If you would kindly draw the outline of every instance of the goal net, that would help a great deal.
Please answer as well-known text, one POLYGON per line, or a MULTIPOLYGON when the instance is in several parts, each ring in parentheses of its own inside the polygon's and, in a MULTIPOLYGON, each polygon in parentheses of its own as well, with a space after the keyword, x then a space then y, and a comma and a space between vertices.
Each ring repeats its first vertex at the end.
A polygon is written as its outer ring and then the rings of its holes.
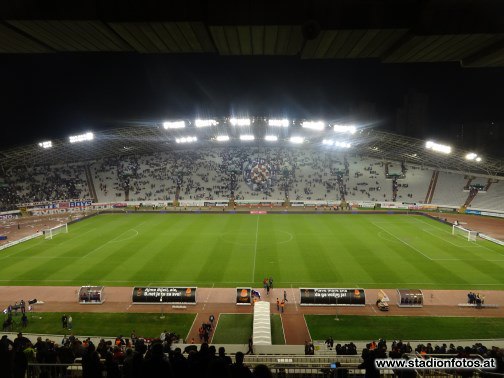
POLYGON ((43 231, 45 240, 46 239, 51 239, 55 236, 62 233, 68 233, 68 226, 66 223, 43 231))
POLYGON ((466 229, 458 225, 453 225, 452 228, 452 235, 458 235, 463 237, 469 241, 476 241, 477 235, 478 237, 478 232, 476 231, 466 229))

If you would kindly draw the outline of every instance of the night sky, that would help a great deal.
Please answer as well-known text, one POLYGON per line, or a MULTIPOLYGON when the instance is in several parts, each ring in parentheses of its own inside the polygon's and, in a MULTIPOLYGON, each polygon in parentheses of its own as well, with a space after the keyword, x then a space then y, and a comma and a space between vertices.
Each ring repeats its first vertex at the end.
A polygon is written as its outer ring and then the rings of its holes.
POLYGON ((1 87, 0 102, 2 129, 1 147, 23 144, 54 138, 63 137, 83 131, 96 131, 140 121, 154 122, 180 117, 192 119, 198 116, 224 116, 232 114, 243 114, 262 116, 286 116, 292 118, 311 118, 338 119, 352 116, 352 112, 362 104, 374 106, 376 119, 370 120, 379 129, 394 131, 397 109, 402 106, 405 94, 412 90, 429 96, 427 135, 447 138, 456 124, 474 125, 493 122, 502 127, 504 119, 504 69, 482 68, 461 68, 458 63, 433 64, 385 64, 375 61, 302 60, 298 57, 222 57, 214 55, 64 54, 41 55, 0 55, 0 77, 1 87))

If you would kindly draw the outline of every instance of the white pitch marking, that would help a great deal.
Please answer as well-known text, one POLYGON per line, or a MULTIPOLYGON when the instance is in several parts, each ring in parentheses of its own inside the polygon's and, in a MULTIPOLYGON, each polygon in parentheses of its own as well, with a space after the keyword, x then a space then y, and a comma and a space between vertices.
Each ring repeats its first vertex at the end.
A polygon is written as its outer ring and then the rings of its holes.
MULTIPOLYGON (((209 292, 205 300, 202 310, 204 310, 206 306, 206 305, 208 302, 212 292, 212 290, 208 290, 210 291, 209 292)), ((212 289, 215 287, 215 283, 212 284, 212 289)))
POLYGON ((421 230, 431 235, 432 236, 437 238, 443 241, 451 244, 456 247, 461 248, 476 248, 479 246, 475 245, 476 246, 469 245, 467 246, 463 245, 459 245, 452 242, 444 238, 445 237, 438 236, 433 233, 432 233, 426 229, 423 229, 421 230))
POLYGON ((291 290, 293 299, 295 306, 296 312, 300 311, 298 309, 298 308, 296 299, 294 289, 292 283, 291 286, 291 290))
POLYGON ((98 247, 92 250, 80 258, 82 259, 88 257, 90 254, 95 252, 106 246, 107 244, 111 243, 115 243, 119 242, 126 241, 133 238, 138 236, 138 231, 134 229, 129 229, 116 237, 104 243, 98 247), (130 231, 134 231, 136 234, 132 236, 128 237, 124 239, 120 239, 118 238, 130 231))
MULTIPOLYGON (((427 222, 423 219, 412 218, 419 222, 425 223, 425 224, 429 225, 429 226, 442 231, 450 235, 452 235, 451 232, 443 229, 443 230, 427 222)), ((474 248, 478 247, 483 248, 490 251, 496 253, 500 253, 483 245, 479 244, 475 244, 474 246, 467 246, 470 247, 474 248)), ((466 247, 461 247, 464 248, 468 248, 466 247)), ((493 261, 491 260, 486 260, 489 261, 493 261)))
POLYGON ((383 228, 372 222, 371 223, 376 227, 380 228, 380 229, 393 237, 406 245, 412 249, 419 253, 426 258, 432 261, 432 259, 423 253, 419 250, 403 240, 397 237, 383 228))

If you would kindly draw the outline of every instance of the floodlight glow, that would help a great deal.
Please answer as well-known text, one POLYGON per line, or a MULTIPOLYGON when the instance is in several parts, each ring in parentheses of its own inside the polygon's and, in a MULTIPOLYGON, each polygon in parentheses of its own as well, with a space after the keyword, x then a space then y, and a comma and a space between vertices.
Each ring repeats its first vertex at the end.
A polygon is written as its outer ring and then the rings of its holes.
POLYGON ((305 121, 301 124, 303 128, 305 128, 320 131, 324 129, 325 127, 325 123, 322 121, 305 121))
POLYGON ((247 118, 231 118, 230 121, 231 125, 236 126, 250 126, 251 122, 251 120, 247 118))
POLYGON ((229 136, 225 135, 220 135, 216 137, 216 140, 220 142, 227 141, 229 141, 230 137, 229 139, 229 136))
POLYGON ((75 143, 80 142, 93 140, 94 138, 94 137, 93 133, 89 132, 88 133, 72 136, 69 137, 69 142, 71 143, 75 143))
POLYGON ((446 154, 450 154, 451 152, 451 147, 446 145, 439 144, 431 141, 427 141, 426 144, 426 148, 434 151, 439 152, 446 154))
POLYGON ((165 121, 167 122, 163 122, 163 125, 164 129, 176 129, 185 128, 185 121, 165 121))
POLYGON ((476 162, 481 162, 482 160, 482 158, 480 157, 476 157, 475 161, 476 159, 476 162))
POLYGON ((334 131, 340 133, 347 133, 354 134, 356 131, 356 127, 352 125, 344 125, 334 124, 333 127, 334 131))
POLYGON ((188 137, 176 138, 176 143, 192 143, 197 141, 197 137, 193 136, 188 137))
POLYGON ((254 135, 250 135, 249 134, 245 135, 240 135, 240 140, 245 141, 251 141, 255 139, 254 135))
POLYGON ((266 135, 265 138, 266 141, 274 142, 278 140, 278 137, 274 135, 266 135))
POLYGON ((335 146, 345 148, 350 148, 351 146, 351 144, 346 142, 342 142, 336 141, 335 144, 335 146))
POLYGON ((296 136, 294 136, 290 138, 290 141, 291 143, 300 144, 304 142, 304 138, 302 137, 296 136))
POLYGON ((268 125, 274 127, 287 127, 290 125, 290 121, 287 119, 271 119, 268 121, 268 125))
POLYGON ((338 147, 345 148, 349 148, 351 147, 351 143, 336 141, 328 139, 324 139, 322 142, 323 145, 335 146, 338 147))
POLYGON ((210 119, 204 120, 200 119, 196 119, 195 122, 195 126, 199 128, 203 127, 207 127, 214 126, 218 125, 218 122, 216 120, 210 119))
POLYGON ((39 146, 45 149, 53 147, 52 146, 52 142, 50 141, 46 141, 38 143, 39 146))
POLYGON ((467 155, 466 153, 465 159, 470 160, 474 160, 479 156, 475 153, 468 153, 467 155))

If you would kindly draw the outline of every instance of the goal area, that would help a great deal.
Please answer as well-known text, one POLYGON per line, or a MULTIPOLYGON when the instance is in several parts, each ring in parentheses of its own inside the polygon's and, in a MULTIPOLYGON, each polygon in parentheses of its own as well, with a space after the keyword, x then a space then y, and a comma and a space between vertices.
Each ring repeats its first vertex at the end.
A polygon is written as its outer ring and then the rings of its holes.
POLYGON ((62 233, 68 233, 68 224, 65 223, 49 229, 43 230, 44 238, 47 239, 51 239, 55 236, 62 233))
POLYGON ((461 226, 457 225, 453 225, 452 228, 452 235, 458 235, 463 237, 469 241, 476 241, 479 232, 475 231, 466 229, 461 226))

